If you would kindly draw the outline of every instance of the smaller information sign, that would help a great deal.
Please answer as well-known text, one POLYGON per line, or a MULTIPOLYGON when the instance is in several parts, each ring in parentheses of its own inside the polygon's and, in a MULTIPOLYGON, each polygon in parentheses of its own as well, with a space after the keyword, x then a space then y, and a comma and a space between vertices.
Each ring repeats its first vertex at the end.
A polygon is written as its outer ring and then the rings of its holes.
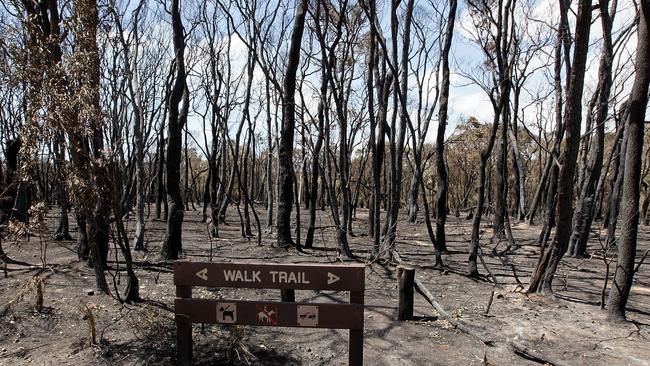
POLYGON ((298 325, 306 327, 318 327, 318 306, 308 305, 297 305, 297 321, 298 325))

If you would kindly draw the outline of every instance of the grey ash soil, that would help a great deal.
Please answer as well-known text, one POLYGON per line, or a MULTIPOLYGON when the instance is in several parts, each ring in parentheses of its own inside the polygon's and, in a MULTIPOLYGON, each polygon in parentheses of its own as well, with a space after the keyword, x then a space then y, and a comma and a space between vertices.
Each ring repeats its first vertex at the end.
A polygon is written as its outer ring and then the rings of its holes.
MULTIPOLYGON (((633 286, 628 315, 633 322, 621 325, 606 323, 604 311, 598 308, 605 270, 596 233, 590 247, 593 257, 585 259, 564 258, 555 281, 556 299, 523 294, 517 280, 526 285, 539 249, 534 243, 541 227, 515 223, 513 232, 519 246, 512 253, 500 257, 490 253, 495 244, 484 240, 484 259, 499 284, 495 288, 490 276, 474 279, 464 276, 471 223, 461 218, 451 218, 447 226, 449 253, 444 256, 447 270, 433 269, 433 255, 424 224, 399 223, 397 247, 403 259, 416 268, 416 275, 449 313, 474 329, 481 329, 495 342, 486 344, 441 320, 424 298, 416 294, 414 321, 396 322, 397 292, 394 266, 384 262, 368 263, 366 273, 364 363, 368 365, 509 365, 537 364, 516 354, 508 345, 514 341, 551 360, 560 360, 569 365, 650 365, 650 264, 642 266, 633 286), (483 315, 493 289, 495 296, 488 316, 483 315)), ((0 277, 0 308, 23 293, 23 299, 14 301, 0 320, 0 365, 171 365, 175 363, 175 324, 173 320, 174 289, 171 264, 157 262, 157 255, 164 230, 164 222, 148 221, 147 253, 136 252, 135 257, 143 303, 123 305, 113 297, 88 294, 95 287, 92 269, 77 261, 73 242, 57 242, 36 236, 18 241, 4 241, 3 245, 11 258, 30 263, 35 267, 8 265, 8 278, 0 277), (44 308, 39 312, 33 311, 34 288, 27 285, 35 274, 43 280, 44 308), (83 304, 89 307, 96 325, 98 345, 89 347, 89 321, 82 311, 83 304), (40 267, 40 247, 47 245, 47 269, 40 267)), ((200 326, 194 325, 194 352, 196 365, 238 364, 277 365, 341 365, 347 363, 347 331, 293 328, 200 326)), ((261 247, 255 239, 242 239, 234 209, 229 215, 229 225, 220 225, 220 239, 210 240, 199 212, 186 211, 183 235, 184 258, 193 261, 209 261, 211 248, 213 261, 300 263, 340 262, 331 221, 326 213, 320 213, 315 248, 302 253, 271 248, 274 236, 264 233, 261 247)), ((194 289, 194 297, 259 300, 279 300, 278 290, 194 289)), ((367 210, 359 210, 354 224, 355 236, 351 240, 353 250, 364 263, 370 250, 370 239, 367 235, 367 210)), ((348 301, 347 293, 297 291, 296 300, 325 302, 348 301)), ((108 276, 111 287, 123 291, 125 278, 122 265, 116 264, 114 248, 108 276)), ((639 256, 650 246, 650 229, 642 226, 640 231, 639 256)), ((492 231, 486 227, 486 239, 492 231)))

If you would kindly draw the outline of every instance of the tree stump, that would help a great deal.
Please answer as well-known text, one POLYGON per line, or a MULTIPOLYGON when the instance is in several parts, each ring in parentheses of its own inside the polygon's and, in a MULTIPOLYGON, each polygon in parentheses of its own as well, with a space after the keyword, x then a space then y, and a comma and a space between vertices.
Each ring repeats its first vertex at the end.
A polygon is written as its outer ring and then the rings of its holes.
POLYGON ((415 269, 410 267, 402 266, 397 266, 398 291, 399 295, 398 312, 398 321, 410 320, 413 316, 414 296, 414 291, 415 269))

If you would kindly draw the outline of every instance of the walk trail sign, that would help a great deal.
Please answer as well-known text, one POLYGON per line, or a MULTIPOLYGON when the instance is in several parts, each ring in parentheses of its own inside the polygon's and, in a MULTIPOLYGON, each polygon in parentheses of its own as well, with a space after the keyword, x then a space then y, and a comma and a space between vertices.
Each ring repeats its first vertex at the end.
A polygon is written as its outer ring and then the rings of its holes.
POLYGON ((365 266, 361 264, 342 265, 308 264, 232 263, 216 263, 177 261, 174 265, 174 282, 176 286, 175 315, 177 325, 178 359, 179 365, 192 365, 192 323, 262 326, 349 329, 349 365, 363 365, 363 331, 364 323, 363 310, 365 283, 365 266), (319 290, 350 291, 350 303, 307 303, 202 299, 192 298, 192 286, 215 287, 297 290, 319 290))

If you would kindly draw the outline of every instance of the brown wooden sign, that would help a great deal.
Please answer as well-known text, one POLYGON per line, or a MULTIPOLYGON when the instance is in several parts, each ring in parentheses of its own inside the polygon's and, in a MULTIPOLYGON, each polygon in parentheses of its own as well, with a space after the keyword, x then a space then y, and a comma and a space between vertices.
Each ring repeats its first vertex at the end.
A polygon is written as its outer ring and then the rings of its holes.
POLYGON ((174 281, 175 285, 217 287, 252 288, 279 289, 338 290, 347 291, 364 291, 364 264, 342 265, 294 264, 242 263, 212 263, 190 262, 174 262, 174 281))
POLYGON ((176 288, 175 312, 178 331, 178 364, 183 365, 192 365, 192 323, 261 326, 301 327, 310 328, 349 329, 349 365, 363 365, 363 328, 364 324, 363 309, 365 282, 365 266, 360 264, 343 265, 294 264, 244 263, 213 263, 178 261, 174 265, 174 281, 176 288), (192 299, 192 286, 250 288, 350 291, 350 303, 307 303, 202 299, 192 299))

